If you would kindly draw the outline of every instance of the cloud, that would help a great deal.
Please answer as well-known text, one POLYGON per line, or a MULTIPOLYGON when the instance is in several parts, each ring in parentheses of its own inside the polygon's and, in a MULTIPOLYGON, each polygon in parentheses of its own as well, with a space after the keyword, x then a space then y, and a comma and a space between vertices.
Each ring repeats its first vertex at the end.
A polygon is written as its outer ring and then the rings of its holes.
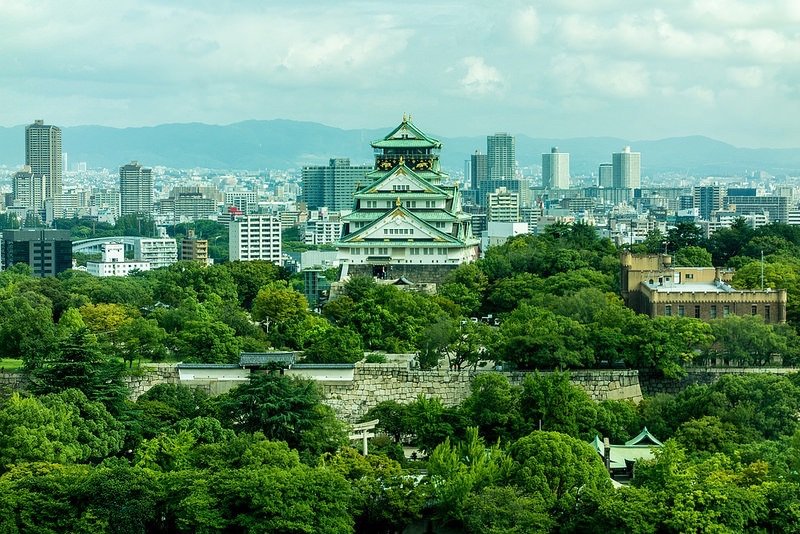
POLYGON ((517 41, 522 44, 529 46, 534 44, 539 39, 539 30, 540 22, 536 11, 531 5, 512 14, 511 27, 512 33, 517 41))
POLYGON ((747 89, 756 89, 763 86, 765 77, 763 69, 757 66, 752 66, 748 67, 731 67, 726 70, 728 78, 736 85, 739 87, 747 89))
POLYGON ((504 82, 502 77, 497 69, 486 64, 485 60, 481 57, 470 56, 462 59, 462 65, 466 67, 466 73, 460 81, 461 87, 464 93, 470 96, 485 96, 498 93, 503 89, 504 82))

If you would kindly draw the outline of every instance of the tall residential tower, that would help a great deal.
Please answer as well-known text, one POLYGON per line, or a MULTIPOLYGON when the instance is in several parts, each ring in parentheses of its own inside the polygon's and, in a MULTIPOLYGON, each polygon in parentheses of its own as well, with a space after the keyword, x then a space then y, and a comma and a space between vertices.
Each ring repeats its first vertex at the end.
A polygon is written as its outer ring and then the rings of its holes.
POLYGON ((516 174, 515 138, 507 133, 496 133, 495 135, 487 136, 487 162, 488 178, 491 180, 511 180, 515 178, 516 174))
POLYGON ((148 215, 151 215, 153 211, 153 185, 152 170, 141 166, 137 161, 133 161, 129 164, 125 165, 120 168, 120 214, 123 216, 136 213, 148 215))
POLYGON ((568 189, 570 180, 569 165, 569 153, 559 152, 557 147, 553 147, 550 153, 546 153, 542 154, 542 175, 543 187, 546 189, 568 189))
POLYGON ((32 124, 27 126, 25 130, 25 164, 30 167, 32 175, 45 177, 45 186, 43 198, 52 200, 58 218, 62 215, 59 213, 61 204, 63 168, 62 156, 62 142, 61 129, 51 125, 45 125, 42 120, 37 120, 32 124))
POLYGON ((626 146, 621 153, 612 153, 613 177, 613 184, 614 188, 631 189, 640 188, 641 166, 641 153, 637 152, 631 152, 630 146, 626 146))

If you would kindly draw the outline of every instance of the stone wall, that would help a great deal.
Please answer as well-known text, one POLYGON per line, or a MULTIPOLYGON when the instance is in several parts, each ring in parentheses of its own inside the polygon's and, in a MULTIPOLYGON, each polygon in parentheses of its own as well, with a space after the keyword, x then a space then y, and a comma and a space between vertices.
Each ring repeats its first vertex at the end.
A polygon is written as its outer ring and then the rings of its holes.
MULTIPOLYGON (((353 382, 344 384, 338 383, 321 383, 326 402, 342 419, 354 421, 365 415, 368 410, 381 402, 391 400, 404 404, 412 402, 420 395, 440 398, 446 406, 453 406, 461 403, 470 394, 472 378, 477 374, 469 371, 434 370, 428 371, 411 370, 404 364, 362 364, 356 366, 353 382)), ((596 401, 611 399, 628 399, 638 402, 642 397, 638 379, 638 372, 634 370, 591 370, 570 372, 571 382, 581 387, 596 401)), ((504 374, 512 384, 520 384, 529 373, 516 372, 504 374)))
POLYGON ((4 397, 15 391, 24 391, 26 388, 26 381, 24 377, 21 373, 0 373, 0 396, 4 397))
POLYGON ((134 402, 147 391, 156 385, 164 383, 171 384, 176 384, 180 383, 178 368, 175 364, 148 364, 141 367, 141 372, 135 375, 127 375, 123 377, 123 381, 130 391, 129 398, 134 402))
POLYGON ((674 379, 664 378, 659 372, 649 371, 639 371, 639 381, 643 394, 649 396, 661 393, 676 394, 694 384, 710 384, 716 382, 721 377, 727 375, 768 374, 788 374, 800 371, 796 368, 771 368, 767 367, 759 368, 706 367, 687 368, 687 375, 680 379, 674 379))

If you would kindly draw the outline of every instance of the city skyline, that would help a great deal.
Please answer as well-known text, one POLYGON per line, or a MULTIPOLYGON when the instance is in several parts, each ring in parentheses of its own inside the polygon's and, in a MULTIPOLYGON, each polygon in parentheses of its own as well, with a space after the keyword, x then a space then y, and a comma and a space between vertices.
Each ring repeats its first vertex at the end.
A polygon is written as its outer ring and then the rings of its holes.
POLYGON ((63 127, 91 124, 123 127, 192 122, 227 124, 249 119, 311 120, 347 129, 384 127, 405 111, 424 119, 427 129, 446 135, 485 135, 498 131, 541 137, 611 136, 629 139, 658 139, 701 134, 742 147, 800 147, 800 135, 788 110, 798 108, 798 77, 800 5, 788 0, 761 3, 724 0, 703 3, 665 2, 655 8, 612 1, 592 2, 569 0, 552 6, 509 2, 501 6, 445 1, 386 4, 308 2, 295 6, 255 3, 122 2, 111 5, 90 0, 72 6, 48 0, 36 4, 8 3, 0 6, 0 20, 4 21, 0 98, 14 104, 0 114, 0 126, 16 126, 40 117, 63 127), (401 83, 414 78, 425 83, 401 83))

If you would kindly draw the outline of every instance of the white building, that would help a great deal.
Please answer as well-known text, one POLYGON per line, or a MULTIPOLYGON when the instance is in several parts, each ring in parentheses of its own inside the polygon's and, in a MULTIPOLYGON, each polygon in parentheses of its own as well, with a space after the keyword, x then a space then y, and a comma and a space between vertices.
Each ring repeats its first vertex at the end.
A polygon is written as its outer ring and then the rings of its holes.
POLYGON ((343 223, 340 219, 318 218, 311 218, 306 222, 304 234, 304 242, 308 245, 313 245, 332 244, 338 241, 342 234, 343 228, 343 223))
POLYGON ((487 229, 482 232, 481 241, 481 253, 484 254, 490 247, 502 245, 511 237, 528 233, 528 222, 488 222, 487 229))
POLYGON ((570 184, 569 157, 569 153, 559 152, 557 147, 553 147, 550 153, 546 153, 542 154, 542 181, 544 189, 568 189, 570 184))
POLYGON ((500 187, 493 192, 487 195, 487 213, 489 222, 516 222, 520 221, 520 206, 519 193, 510 191, 505 187, 500 187))
POLYGON ((149 262, 145 261, 125 261, 124 246, 122 243, 106 243, 102 245, 102 257, 101 261, 91 261, 87 262, 87 272, 92 275, 101 277, 116 276, 126 276, 131 272, 135 270, 142 271, 149 271, 151 266, 149 262))
POLYGON ((137 238, 134 244, 134 256, 137 260, 149 262, 152 269, 169 266, 177 262, 177 244, 175 238, 149 238, 143 237, 137 238))
POLYGON ((234 261, 266 260, 281 266, 281 220, 275 216, 264 214, 260 215, 247 215, 231 222, 229 226, 229 260, 234 261))

